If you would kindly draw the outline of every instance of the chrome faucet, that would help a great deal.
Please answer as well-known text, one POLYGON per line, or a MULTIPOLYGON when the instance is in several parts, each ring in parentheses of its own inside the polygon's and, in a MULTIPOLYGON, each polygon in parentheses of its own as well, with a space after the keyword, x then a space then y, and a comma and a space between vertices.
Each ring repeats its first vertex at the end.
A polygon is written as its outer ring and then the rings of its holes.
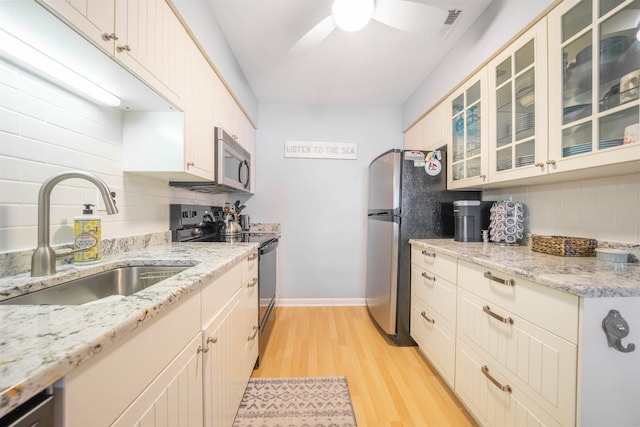
POLYGON ((92 174, 82 171, 69 171, 56 174, 47 179, 42 185, 39 191, 38 200, 38 245, 32 256, 31 265, 31 276, 36 277, 56 274, 56 258, 66 256, 70 253, 57 254, 50 246, 50 195, 53 188, 61 181, 72 178, 77 178, 84 179, 94 184, 99 190, 104 201, 106 210, 109 215, 119 213, 115 203, 115 193, 112 193, 104 181, 92 174))

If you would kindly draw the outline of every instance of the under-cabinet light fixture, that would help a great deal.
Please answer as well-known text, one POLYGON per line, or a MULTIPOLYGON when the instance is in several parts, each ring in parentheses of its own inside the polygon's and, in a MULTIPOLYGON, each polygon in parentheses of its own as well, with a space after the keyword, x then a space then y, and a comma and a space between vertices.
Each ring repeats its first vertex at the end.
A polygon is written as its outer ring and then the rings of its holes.
POLYGON ((75 92, 109 106, 116 107, 120 105, 121 101, 119 98, 49 56, 27 44, 8 33, 0 29, 0 55, 8 60, 17 64, 57 84, 61 84, 66 88, 70 89, 75 92))

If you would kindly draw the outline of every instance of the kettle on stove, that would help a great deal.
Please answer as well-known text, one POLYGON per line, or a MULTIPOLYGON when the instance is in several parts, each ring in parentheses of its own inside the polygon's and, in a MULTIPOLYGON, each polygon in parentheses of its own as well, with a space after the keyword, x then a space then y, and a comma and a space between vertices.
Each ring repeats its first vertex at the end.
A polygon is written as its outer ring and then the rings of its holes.
POLYGON ((229 203, 226 203, 223 210, 222 216, 223 224, 220 233, 225 236, 238 235, 242 233, 242 229, 240 225, 236 221, 235 212, 233 212, 229 203))

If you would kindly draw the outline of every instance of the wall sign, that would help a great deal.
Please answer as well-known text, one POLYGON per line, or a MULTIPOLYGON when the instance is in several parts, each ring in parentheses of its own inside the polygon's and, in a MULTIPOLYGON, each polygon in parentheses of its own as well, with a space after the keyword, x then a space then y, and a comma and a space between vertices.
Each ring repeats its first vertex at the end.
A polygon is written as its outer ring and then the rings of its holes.
POLYGON ((285 145, 284 158, 305 158, 328 159, 343 159, 352 160, 357 159, 357 143, 326 142, 306 141, 285 141, 285 145))

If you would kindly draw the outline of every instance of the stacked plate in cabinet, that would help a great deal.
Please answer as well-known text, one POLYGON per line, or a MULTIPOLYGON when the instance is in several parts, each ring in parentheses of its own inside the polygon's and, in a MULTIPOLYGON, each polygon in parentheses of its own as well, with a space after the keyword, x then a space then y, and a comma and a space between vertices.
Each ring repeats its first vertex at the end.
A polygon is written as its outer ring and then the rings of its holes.
POLYGON ((531 129, 535 127, 535 114, 532 112, 527 112, 523 113, 516 114, 516 132, 520 132, 525 131, 531 129))
POLYGON ((526 155, 518 157, 516 157, 515 162, 516 167, 528 166, 533 164, 535 160, 535 155, 531 154, 532 155, 526 155))
POLYGON ((622 145, 624 141, 623 139, 613 139, 609 140, 605 140, 599 141, 598 147, 601 150, 614 147, 617 146, 622 145))
POLYGON ((562 151, 563 153, 563 157, 567 157, 579 154, 587 153, 592 151, 592 142, 584 142, 586 143, 581 143, 573 145, 568 147, 564 147, 562 151))
POLYGON ((528 107, 534 103, 535 99, 535 74, 529 73, 518 78, 516 91, 516 97, 521 106, 528 107))

